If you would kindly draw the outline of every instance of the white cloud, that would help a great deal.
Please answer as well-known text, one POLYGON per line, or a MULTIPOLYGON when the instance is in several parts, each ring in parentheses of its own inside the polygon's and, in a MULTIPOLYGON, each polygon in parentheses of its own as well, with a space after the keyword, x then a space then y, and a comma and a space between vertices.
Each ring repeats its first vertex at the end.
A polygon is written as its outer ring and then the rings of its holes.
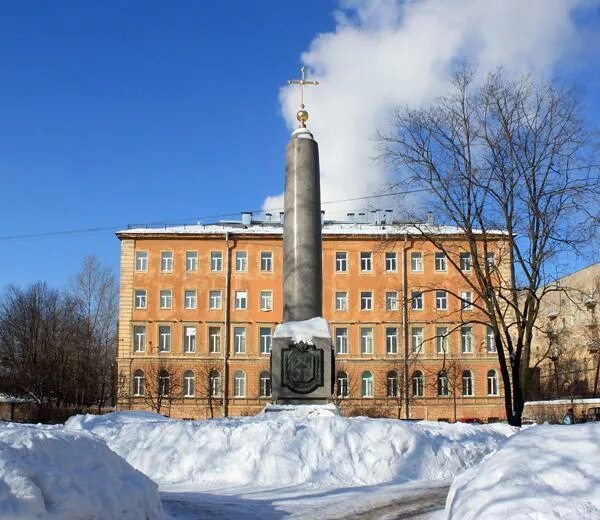
MULTIPOLYGON (((306 105, 311 117, 308 124, 320 145, 322 201, 352 198, 380 192, 389 180, 389 173, 373 159, 376 154, 374 138, 377 129, 384 129, 390 108, 401 104, 418 105, 430 101, 445 91, 452 64, 465 59, 476 66, 481 74, 501 66, 510 74, 528 71, 543 75, 550 73, 565 56, 579 48, 581 41, 573 17, 574 11, 583 6, 585 0, 424 0, 420 1, 372 0, 345 0, 335 14, 336 28, 333 32, 317 35, 302 57, 312 79, 317 79, 321 85, 306 89, 306 105)), ((282 112, 290 128, 297 126, 295 116, 299 102, 298 88, 283 87, 280 93, 282 112)), ((328 215, 342 215, 347 211, 366 208, 365 201, 324 206, 328 215)), ((283 207, 282 194, 266 198, 264 208, 283 207)), ((370 203, 378 207, 389 207, 390 202, 383 199, 370 203)), ((585 2, 587 8, 592 2, 585 2)))

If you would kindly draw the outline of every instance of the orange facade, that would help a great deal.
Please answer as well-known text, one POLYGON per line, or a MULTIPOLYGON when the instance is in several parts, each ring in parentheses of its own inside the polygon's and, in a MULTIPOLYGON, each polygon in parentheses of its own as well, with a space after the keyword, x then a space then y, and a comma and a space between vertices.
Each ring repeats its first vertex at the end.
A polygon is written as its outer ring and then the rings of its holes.
MULTIPOLYGON (((268 382, 270 335, 282 318, 282 232, 272 225, 261 227, 253 224, 249 229, 236 225, 148 230, 132 230, 119 233, 122 247, 118 364, 120 409, 155 409, 156 396, 141 394, 165 394, 159 405, 160 412, 183 418, 254 414, 270 402, 268 382), (168 373, 168 391, 153 381, 168 373)), ((362 413, 436 420, 475 417, 485 421, 503 418, 502 389, 496 354, 488 338, 484 320, 459 297, 469 298, 469 285, 453 263, 445 260, 427 239, 402 234, 382 233, 380 226, 346 226, 336 225, 330 233, 326 224, 323 229, 323 314, 329 322, 336 347, 336 402, 349 413, 362 413)), ((460 265, 461 239, 450 234, 443 239, 456 244, 456 263, 460 265)))

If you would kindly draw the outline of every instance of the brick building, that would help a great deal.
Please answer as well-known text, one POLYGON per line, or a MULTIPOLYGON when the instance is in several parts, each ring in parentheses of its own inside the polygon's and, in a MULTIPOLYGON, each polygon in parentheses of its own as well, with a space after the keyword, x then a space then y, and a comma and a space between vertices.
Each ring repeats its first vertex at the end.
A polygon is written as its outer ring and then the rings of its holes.
MULTIPOLYGON (((272 330, 282 319, 282 227, 281 222, 252 220, 251 214, 243 214, 241 222, 156 228, 127 229, 116 234, 121 242, 121 282, 118 361, 119 409, 153 409, 180 418, 254 414, 270 401, 269 356, 272 330)), ((364 413, 435 420, 474 417, 487 421, 503 417, 502 384, 493 340, 479 311, 468 302, 473 296, 463 275, 469 276, 472 260, 455 228, 440 226, 428 228, 454 252, 452 262, 423 237, 420 226, 385 223, 384 219, 360 223, 361 216, 347 222, 323 222, 323 314, 330 324, 336 352, 335 400, 348 413, 364 413)), ((497 248, 502 246, 502 233, 497 234, 497 248)), ((494 263, 493 253, 485 260, 494 263)))

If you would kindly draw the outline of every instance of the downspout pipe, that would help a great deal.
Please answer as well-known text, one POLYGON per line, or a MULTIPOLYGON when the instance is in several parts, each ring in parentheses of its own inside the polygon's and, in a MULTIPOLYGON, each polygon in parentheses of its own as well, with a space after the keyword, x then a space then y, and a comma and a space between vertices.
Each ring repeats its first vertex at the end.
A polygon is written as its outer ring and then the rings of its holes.
POLYGON ((407 244, 407 232, 404 236, 402 251, 402 323, 403 335, 404 357, 404 389, 404 413, 405 419, 410 419, 409 400, 409 369, 408 365, 409 359, 409 352, 408 313, 407 282, 407 262, 406 258, 407 244))
POLYGON ((228 365, 230 332, 230 284, 231 272, 230 232, 226 230, 225 235, 226 254, 225 263, 225 274, 224 321, 223 363, 222 404, 222 414, 224 418, 228 415, 228 410, 227 406, 228 400, 228 365))

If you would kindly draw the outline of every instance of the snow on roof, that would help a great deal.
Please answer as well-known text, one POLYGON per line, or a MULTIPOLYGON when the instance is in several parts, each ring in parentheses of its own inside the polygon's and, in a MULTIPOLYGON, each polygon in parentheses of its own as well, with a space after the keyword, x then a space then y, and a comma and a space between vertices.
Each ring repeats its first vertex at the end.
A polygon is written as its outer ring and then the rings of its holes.
POLYGON ((312 343, 314 338, 330 338, 330 331, 327 321, 321 317, 316 317, 308 320, 288 322, 278 325, 275 330, 273 338, 291 338, 294 343, 304 342, 307 343, 312 343))
MULTIPOLYGON (((117 232, 117 236, 144 235, 221 235, 227 232, 231 234, 258 235, 283 235, 283 227, 280 223, 266 222, 253 222, 250 226, 244 226, 238 222, 221 222, 214 224, 198 224, 157 227, 136 227, 122 230, 117 232)), ((322 236, 349 235, 379 236, 394 235, 406 235, 417 236, 426 234, 445 235, 464 235, 463 229, 455 226, 435 225, 423 223, 402 223, 384 224, 341 222, 325 222, 322 227, 322 236)), ((500 230, 488 230, 487 234, 502 235, 507 233, 500 230)))

